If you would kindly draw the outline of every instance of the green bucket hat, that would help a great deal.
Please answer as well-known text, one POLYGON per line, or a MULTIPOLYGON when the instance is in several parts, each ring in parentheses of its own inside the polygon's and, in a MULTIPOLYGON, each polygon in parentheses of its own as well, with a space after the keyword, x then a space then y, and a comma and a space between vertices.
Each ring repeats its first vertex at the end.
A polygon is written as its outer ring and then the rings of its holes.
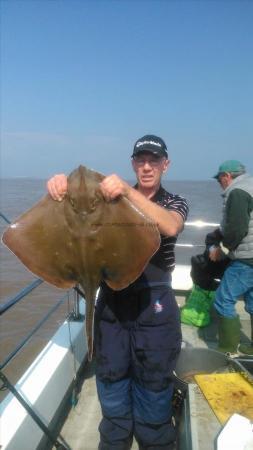
POLYGON ((220 165, 217 174, 212 178, 218 179, 219 175, 222 173, 245 173, 245 167, 240 161, 236 160, 227 160, 220 165))

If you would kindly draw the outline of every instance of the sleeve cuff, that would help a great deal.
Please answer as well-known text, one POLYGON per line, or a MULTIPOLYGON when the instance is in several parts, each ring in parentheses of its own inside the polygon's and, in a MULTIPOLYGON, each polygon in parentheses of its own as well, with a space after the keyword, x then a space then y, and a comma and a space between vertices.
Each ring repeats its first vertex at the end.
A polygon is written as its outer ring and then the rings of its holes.
POLYGON ((225 255, 228 255, 230 251, 229 249, 224 246, 222 242, 220 242, 220 247, 222 251, 225 255))

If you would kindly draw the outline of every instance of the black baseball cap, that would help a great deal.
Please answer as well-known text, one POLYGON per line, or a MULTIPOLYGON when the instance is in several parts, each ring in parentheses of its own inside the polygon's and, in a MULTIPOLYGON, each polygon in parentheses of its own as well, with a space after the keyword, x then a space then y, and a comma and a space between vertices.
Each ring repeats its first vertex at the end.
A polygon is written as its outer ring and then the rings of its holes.
POLYGON ((133 152, 132 157, 134 157, 143 152, 149 152, 158 157, 164 157, 168 158, 167 148, 165 143, 160 137, 153 135, 146 135, 136 141, 133 152))

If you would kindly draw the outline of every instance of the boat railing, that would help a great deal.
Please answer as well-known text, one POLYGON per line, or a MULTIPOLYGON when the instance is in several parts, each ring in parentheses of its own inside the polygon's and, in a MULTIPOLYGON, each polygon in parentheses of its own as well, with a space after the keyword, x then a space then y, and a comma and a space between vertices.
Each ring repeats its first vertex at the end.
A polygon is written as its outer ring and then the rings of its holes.
MULTIPOLYGON (((191 227, 198 230, 209 228, 217 228, 219 227, 219 223, 210 222, 206 222, 201 220, 198 220, 194 221, 188 221, 184 224, 186 228, 191 227)), ((177 249, 178 247, 189 248, 204 248, 206 244, 202 243, 181 243, 177 242, 176 245, 177 249)))
MULTIPOLYGON (((3 370, 7 365, 19 352, 52 315, 64 302, 68 300, 69 296, 68 293, 62 296, 58 301, 43 317, 22 340, 22 341, 18 343, 16 347, 5 357, 4 361, 0 363, 0 370, 3 370)), ((27 297, 30 293, 41 285, 45 281, 39 278, 37 278, 19 291, 16 295, 12 296, 5 301, 0 307, 0 317, 5 313, 11 308, 27 297)), ((84 296, 81 290, 80 290, 77 285, 74 289, 74 305, 72 311, 68 312, 68 314, 64 319, 79 320, 80 316, 80 306, 79 304, 81 296, 84 296)), ((0 211, 0 216, 7 224, 11 223, 9 219, 2 213, 0 211)))
POLYGON ((175 296, 186 298, 191 290, 193 285, 193 282, 191 276, 191 257, 199 253, 202 253, 206 247, 205 242, 206 235, 215 229, 219 227, 219 223, 207 222, 200 220, 196 220, 194 221, 186 221, 185 226, 184 233, 180 234, 179 239, 177 240, 175 252, 176 260, 176 267, 172 274, 172 286, 175 296))

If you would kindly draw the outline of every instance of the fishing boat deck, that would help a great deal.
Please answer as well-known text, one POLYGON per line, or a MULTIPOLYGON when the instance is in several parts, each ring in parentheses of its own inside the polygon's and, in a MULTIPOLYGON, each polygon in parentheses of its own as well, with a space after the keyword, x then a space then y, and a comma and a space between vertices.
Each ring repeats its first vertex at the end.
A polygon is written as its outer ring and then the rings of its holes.
MULTIPOLYGON (((101 411, 96 392, 95 371, 95 365, 94 361, 91 363, 86 365, 86 366, 81 374, 80 381, 80 391, 78 395, 78 402, 75 407, 71 409, 60 433, 61 437, 69 449, 74 450, 98 450, 99 438, 98 425, 101 419, 101 411)), ((132 447, 137 449, 139 447, 132 447)))
MULTIPOLYGON (((94 373, 95 369, 95 363, 93 362, 85 367, 81 375, 80 384, 80 391, 78 395, 78 402, 76 406, 70 410, 66 420, 61 430, 59 435, 67 447, 72 450, 93 450, 98 449, 99 438, 98 427, 101 416, 100 406, 97 398, 94 373)), ((222 427, 197 386, 191 385, 188 395, 195 396, 193 409, 190 413, 195 421, 199 418, 198 428, 199 432, 198 439, 195 440, 196 444, 194 448, 190 446, 187 448, 180 446, 180 450, 214 450, 214 440, 222 427)), ((217 326, 214 314, 210 325, 202 329, 182 324, 183 340, 185 346, 199 347, 204 348, 217 348, 217 326)), ((248 342, 250 334, 250 325, 249 316, 244 310, 244 304, 241 300, 237 305, 237 311, 240 316, 241 322, 241 342, 248 342)), ((177 297, 178 304, 182 306, 185 301, 183 297, 177 297)), ((135 440, 132 446, 132 450, 139 449, 135 440)), ((183 422, 183 427, 187 425, 183 422)))

